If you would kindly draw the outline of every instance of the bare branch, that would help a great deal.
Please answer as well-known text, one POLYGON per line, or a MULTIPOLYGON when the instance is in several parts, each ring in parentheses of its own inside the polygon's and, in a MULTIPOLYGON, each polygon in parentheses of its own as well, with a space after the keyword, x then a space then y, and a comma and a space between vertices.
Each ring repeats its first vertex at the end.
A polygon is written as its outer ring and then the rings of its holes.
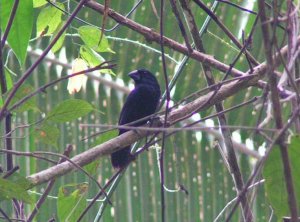
MULTIPOLYGON (((186 118, 192 115, 197 111, 204 110, 218 102, 219 102, 241 90, 249 86, 255 84, 259 80, 259 76, 255 76, 251 79, 246 81, 238 81, 232 82, 221 87, 217 94, 215 95, 213 99, 210 99, 212 92, 193 101, 169 113, 168 122, 170 125, 174 124, 182 119, 186 118)), ((95 160, 100 157, 107 155, 119 150, 123 147, 130 145, 142 138, 150 134, 145 131, 131 131, 123 134, 100 145, 94 147, 82 153, 77 155, 70 160, 80 166, 83 166, 95 160)), ((30 176, 27 178, 34 184, 32 185, 37 185, 48 181, 55 177, 63 175, 75 169, 74 165, 67 162, 62 163, 30 176)), ((162 126, 164 121, 162 117, 162 120, 154 127, 162 126)))
MULTIPOLYGON (((189 49, 185 46, 171 39, 164 36, 162 41, 165 47, 168 47, 174 50, 182 53, 189 56, 194 59, 198 61, 213 67, 221 71, 222 72, 226 72, 229 68, 229 66, 213 58, 213 56, 202 53, 195 50, 190 53, 189 49)), ((160 34, 151 29, 125 17, 111 9, 109 9, 107 15, 119 23, 135 31, 144 36, 147 41, 153 41, 160 44, 161 40, 160 38, 160 34)), ((86 6, 90 8, 103 14, 104 12, 104 6, 94 1, 87 1, 86 6)), ((235 76, 240 76, 245 74, 245 73, 233 68, 231 74, 235 76)))
MULTIPOLYGON (((208 93, 181 107, 170 112, 168 119, 168 123, 173 124, 187 118, 189 116, 191 116, 198 111, 204 110, 213 105, 224 100, 229 97, 246 88, 254 85, 263 77, 266 70, 266 63, 263 63, 253 69, 253 77, 234 81, 222 86, 213 98, 210 100, 212 92, 208 93)), ((123 134, 115 138, 75 156, 71 160, 81 166, 85 165, 103 156, 108 155, 124 147, 132 144, 147 135, 149 133, 143 132, 136 133, 132 131, 123 134)), ((72 164, 66 162, 29 176, 28 178, 32 183, 34 185, 42 184, 54 178, 65 174, 75 169, 72 164)), ((281 49, 280 53, 284 56, 287 54, 287 45, 281 49)), ((274 62, 279 60, 278 52, 273 57, 274 62)), ((300 42, 300 38, 298 35, 297 44, 300 42)))

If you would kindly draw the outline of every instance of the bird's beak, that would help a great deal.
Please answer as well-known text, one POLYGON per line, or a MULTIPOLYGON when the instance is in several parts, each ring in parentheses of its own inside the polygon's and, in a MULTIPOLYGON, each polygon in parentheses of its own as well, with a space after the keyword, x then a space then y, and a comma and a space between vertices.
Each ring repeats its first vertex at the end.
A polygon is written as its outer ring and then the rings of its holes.
POLYGON ((140 73, 139 75, 138 70, 135 70, 131 72, 127 75, 135 81, 141 80, 140 79, 140 73))

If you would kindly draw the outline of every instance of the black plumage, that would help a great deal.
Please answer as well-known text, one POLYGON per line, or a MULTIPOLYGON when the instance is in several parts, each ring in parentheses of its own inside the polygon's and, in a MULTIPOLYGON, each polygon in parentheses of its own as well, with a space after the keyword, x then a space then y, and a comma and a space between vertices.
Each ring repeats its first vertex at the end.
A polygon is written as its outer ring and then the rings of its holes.
MULTIPOLYGON (((143 69, 139 69, 131 72, 128 74, 134 81, 135 87, 130 93, 126 100, 121 112, 119 119, 119 125, 127 124, 143 118, 152 114, 155 113, 156 109, 158 105, 161 93, 159 84, 158 84, 157 80, 153 74, 147 70, 143 69)), ((114 168, 121 168, 127 165, 129 161, 131 161, 133 157, 130 153, 130 145, 116 152, 111 155, 111 161, 114 168)), ((139 126, 144 124, 150 119, 146 119, 129 125, 134 126, 139 126)), ((119 129, 119 135, 129 131, 128 129, 119 129)))

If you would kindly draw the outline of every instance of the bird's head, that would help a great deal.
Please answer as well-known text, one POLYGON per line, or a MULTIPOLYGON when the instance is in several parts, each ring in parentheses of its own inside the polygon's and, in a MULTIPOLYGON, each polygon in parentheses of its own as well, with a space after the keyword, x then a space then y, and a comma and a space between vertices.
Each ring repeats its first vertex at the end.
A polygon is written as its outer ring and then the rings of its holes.
POLYGON ((138 69, 133 71, 128 74, 130 78, 134 79, 135 85, 140 84, 158 85, 158 83, 156 77, 149 71, 145 69, 138 69))

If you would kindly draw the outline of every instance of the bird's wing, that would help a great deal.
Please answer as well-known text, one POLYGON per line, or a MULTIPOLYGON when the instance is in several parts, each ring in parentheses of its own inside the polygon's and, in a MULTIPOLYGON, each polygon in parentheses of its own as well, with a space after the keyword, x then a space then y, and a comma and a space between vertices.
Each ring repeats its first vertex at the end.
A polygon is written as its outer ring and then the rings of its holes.
MULTIPOLYGON (((152 114, 155 112, 159 99, 159 95, 155 96, 156 92, 153 91, 153 88, 146 86, 141 86, 136 88, 131 92, 127 98, 125 103, 122 109, 119 120, 119 125, 120 125, 132 122, 152 114)), ((147 120, 142 121, 131 125, 136 126, 146 124, 147 120)), ((127 131, 126 130, 122 132, 122 133, 127 131)))

